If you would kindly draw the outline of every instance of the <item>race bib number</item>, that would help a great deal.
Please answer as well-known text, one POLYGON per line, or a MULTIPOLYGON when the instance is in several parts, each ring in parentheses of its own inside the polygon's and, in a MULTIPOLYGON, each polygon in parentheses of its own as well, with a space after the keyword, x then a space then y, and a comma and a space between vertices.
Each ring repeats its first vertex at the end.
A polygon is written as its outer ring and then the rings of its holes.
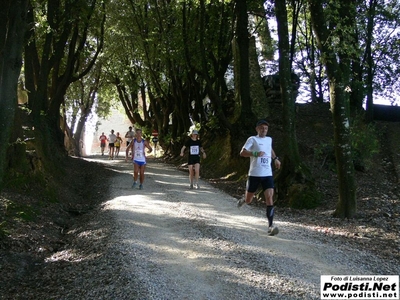
POLYGON ((260 157, 258 158, 259 162, 260 165, 265 168, 269 168, 270 166, 270 157, 262 156, 264 157, 260 157))
POLYGON ((139 158, 143 157, 143 155, 142 151, 138 150, 136 150, 135 153, 135 158, 139 158))
POLYGON ((199 155, 200 151, 199 150, 199 146, 190 146, 190 154, 193 155, 199 155))

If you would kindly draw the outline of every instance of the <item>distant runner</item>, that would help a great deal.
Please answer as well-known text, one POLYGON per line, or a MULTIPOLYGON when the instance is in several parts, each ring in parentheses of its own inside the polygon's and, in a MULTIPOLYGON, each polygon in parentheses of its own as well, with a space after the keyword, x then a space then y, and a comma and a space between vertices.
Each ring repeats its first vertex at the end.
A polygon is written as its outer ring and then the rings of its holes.
POLYGON ((114 130, 111 130, 111 133, 108 138, 109 144, 109 159, 114 159, 115 143, 117 139, 117 137, 114 133, 114 130))
POLYGON ((101 152, 102 156, 104 155, 104 151, 106 146, 107 137, 104 133, 103 131, 102 134, 99 138, 100 142, 101 152))
POLYGON ((125 161, 129 160, 128 159, 129 150, 129 146, 131 142, 135 136, 135 132, 133 130, 132 126, 129 126, 129 130, 128 131, 125 135, 126 141, 126 152, 125 161))
POLYGON ((120 134, 121 133, 117 132, 117 138, 115 142, 115 157, 118 157, 119 156, 120 148, 123 142, 122 137, 121 139, 120 134))

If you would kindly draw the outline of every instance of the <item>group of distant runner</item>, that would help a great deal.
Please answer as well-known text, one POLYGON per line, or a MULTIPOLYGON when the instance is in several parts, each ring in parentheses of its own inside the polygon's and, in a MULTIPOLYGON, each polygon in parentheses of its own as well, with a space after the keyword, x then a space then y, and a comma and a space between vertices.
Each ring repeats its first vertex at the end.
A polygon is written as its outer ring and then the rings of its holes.
MULTIPOLYGON (((240 156, 250 158, 250 165, 244 198, 239 200, 237 204, 238 208, 251 203, 258 188, 261 186, 266 200, 266 216, 268 220, 268 235, 276 235, 279 231, 277 227, 273 226, 274 208, 273 204, 274 184, 272 168, 272 163, 274 163, 275 168, 279 169, 281 164, 272 147, 272 138, 267 135, 269 124, 266 120, 259 120, 256 125, 257 135, 249 137, 240 152, 240 156)), ((148 141, 142 138, 142 130, 137 128, 134 132, 131 126, 128 131, 125 136, 127 145, 125 159, 127 162, 129 153, 134 166, 133 183, 131 188, 136 188, 143 189, 144 174, 146 163, 146 147, 149 154, 153 150, 148 141)), ((199 189, 200 158, 206 159, 206 154, 199 137, 198 130, 192 130, 190 136, 181 149, 180 155, 183 156, 186 149, 188 149, 189 189, 199 189)), ((103 133, 100 137, 101 147, 103 156, 106 141, 109 141, 109 159, 114 159, 114 146, 116 158, 118 156, 120 147, 123 142, 118 132, 114 136, 114 130, 111 130, 111 134, 107 137, 103 133)))
MULTIPOLYGON (((115 158, 119 157, 120 149, 123 144, 123 140, 121 137, 119 132, 118 131, 115 135, 113 130, 112 129, 110 133, 107 137, 103 131, 99 138, 100 142, 101 154, 103 157, 105 152, 107 141, 108 143, 108 149, 109 147, 108 158, 111 160, 115 158)), ((131 125, 125 135, 126 141, 126 147, 125 160, 129 159, 128 158, 128 153, 130 150, 129 146, 131 142, 135 137, 135 131, 133 131, 133 127, 131 125)))
POLYGON ((102 157, 104 154, 106 146, 107 141, 108 142, 109 152, 109 159, 114 159, 114 158, 119 156, 120 148, 122 144, 123 141, 121 137, 119 132, 115 135, 113 130, 111 130, 111 133, 107 136, 106 136, 103 131, 100 137, 99 136, 102 157))

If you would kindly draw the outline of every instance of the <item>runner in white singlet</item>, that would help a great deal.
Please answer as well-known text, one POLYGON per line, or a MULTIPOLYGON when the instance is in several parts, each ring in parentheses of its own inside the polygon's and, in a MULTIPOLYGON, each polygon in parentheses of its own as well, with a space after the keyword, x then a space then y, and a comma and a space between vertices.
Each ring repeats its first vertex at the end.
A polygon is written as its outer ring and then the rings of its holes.
POLYGON ((147 141, 142 138, 142 129, 136 129, 136 137, 130 144, 128 148, 132 150, 132 159, 134 166, 134 171, 133 178, 134 176, 134 181, 131 188, 135 188, 137 184, 137 180, 140 174, 140 180, 139 189, 143 189, 144 175, 146 163, 146 157, 145 148, 148 148, 148 153, 152 152, 152 148, 147 141))

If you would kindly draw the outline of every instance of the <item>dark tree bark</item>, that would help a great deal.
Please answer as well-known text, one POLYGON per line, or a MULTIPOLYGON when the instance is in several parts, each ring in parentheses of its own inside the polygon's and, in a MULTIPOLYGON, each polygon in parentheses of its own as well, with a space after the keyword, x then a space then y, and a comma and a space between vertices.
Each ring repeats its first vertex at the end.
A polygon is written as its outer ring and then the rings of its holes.
POLYGON ((372 48, 373 34, 374 22, 376 7, 378 5, 377 0, 369 0, 369 8, 367 21, 366 46, 366 66, 367 70, 366 85, 366 93, 367 97, 366 104, 366 113, 365 120, 372 123, 374 114, 373 107, 374 107, 373 102, 373 81, 374 73, 373 75, 374 65, 374 61, 372 55, 372 48))
POLYGON ((100 5, 96 1, 86 4, 82 2, 79 7, 74 1, 69 2, 47 1, 47 21, 51 29, 42 36, 38 33, 33 25, 36 21, 34 8, 30 7, 28 15, 28 21, 31 26, 29 40, 25 50, 25 75, 27 88, 29 92, 29 107, 32 111, 32 118, 35 125, 35 149, 39 157, 52 167, 59 157, 66 154, 64 146, 64 133, 61 129, 60 118, 60 108, 69 85, 83 77, 91 70, 103 46, 104 25, 105 21, 104 3, 100 10, 100 5), (94 50, 88 58, 86 50, 88 39, 97 43, 94 50), (90 35, 89 30, 94 27, 98 28, 98 36, 90 35))
POLYGON ((283 112, 284 148, 285 153, 282 166, 276 180, 277 184, 278 198, 289 204, 290 206, 299 208, 315 206, 317 201, 311 200, 318 198, 313 179, 309 170, 302 162, 298 148, 295 124, 295 111, 296 91, 294 91, 291 79, 291 71, 289 37, 286 4, 286 0, 275 0, 275 8, 278 27, 279 49, 279 75, 283 108, 283 112), (303 193, 298 193, 300 189, 303 193), (304 195, 307 195, 307 199, 305 199, 304 195))
MULTIPOLYGON (((72 141, 74 145, 74 155, 78 156, 82 155, 82 143, 84 138, 83 134, 86 122, 88 118, 92 112, 95 102, 96 97, 98 93, 101 83, 101 77, 102 73, 101 64, 96 65, 93 71, 92 80, 85 82, 80 81, 79 83, 81 87, 81 96, 79 100, 79 118, 77 122, 76 129, 72 137, 72 141)), ((71 128, 75 127, 73 122, 71 128)))
POLYGON ((257 119, 263 119, 269 117, 271 112, 263 84, 263 81, 261 77, 260 64, 259 66, 257 50, 256 41, 255 36, 252 36, 249 41, 249 60, 250 64, 249 68, 250 78, 250 96, 252 100, 252 110, 257 119))
MULTIPOLYGON (((333 115, 334 131, 334 142, 339 190, 339 200, 334 215, 343 218, 351 218, 355 216, 356 210, 356 199, 354 173, 354 167, 353 163, 350 139, 350 125, 349 94, 346 88, 349 84, 350 71, 350 67, 349 55, 346 51, 347 47, 352 45, 352 41, 346 40, 349 36, 348 32, 335 32, 341 44, 336 48, 332 48, 329 38, 334 34, 329 31, 325 24, 328 24, 325 15, 323 6, 319 0, 308 0, 313 27, 317 37, 319 47, 323 55, 329 81, 331 106, 331 110, 333 115)), ((339 14, 342 20, 351 23, 341 24, 350 28, 355 19, 355 8, 352 3, 346 0, 340 0, 336 2, 340 8, 339 14)))
POLYGON ((0 15, 0 129, 0 191, 3 186, 3 179, 7 165, 7 160, 6 155, 14 122, 15 113, 17 105, 17 93, 18 79, 20 74, 22 62, 22 53, 24 42, 24 37, 26 30, 26 17, 28 0, 8 1, 2 1, 0 15))
POLYGON ((235 78, 237 94, 241 104, 240 123, 244 128, 253 129, 255 122, 255 117, 252 111, 252 100, 250 96, 250 89, 249 46, 248 20, 247 7, 247 0, 236 0, 235 14, 237 19, 236 26, 236 46, 238 50, 235 59, 235 68, 236 66, 235 78))

